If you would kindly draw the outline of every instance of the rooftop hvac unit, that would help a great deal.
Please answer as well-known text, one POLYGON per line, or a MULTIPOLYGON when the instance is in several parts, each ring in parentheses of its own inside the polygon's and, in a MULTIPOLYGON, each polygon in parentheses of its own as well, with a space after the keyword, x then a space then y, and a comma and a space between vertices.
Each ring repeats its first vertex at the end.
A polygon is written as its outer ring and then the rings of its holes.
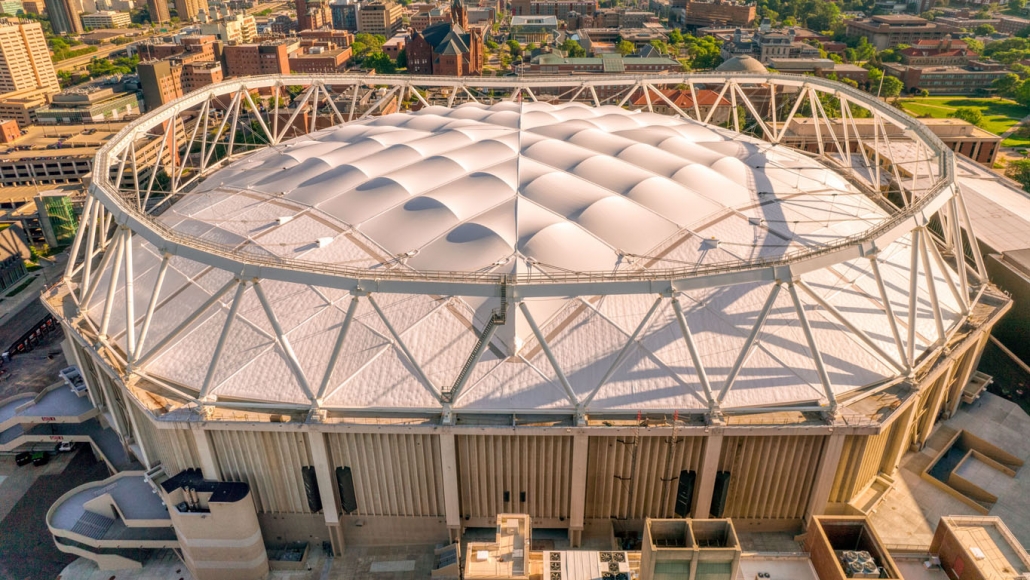
POLYGON ((880 570, 871 554, 867 551, 845 551, 841 558, 843 568, 847 577, 852 578, 880 578, 880 570))

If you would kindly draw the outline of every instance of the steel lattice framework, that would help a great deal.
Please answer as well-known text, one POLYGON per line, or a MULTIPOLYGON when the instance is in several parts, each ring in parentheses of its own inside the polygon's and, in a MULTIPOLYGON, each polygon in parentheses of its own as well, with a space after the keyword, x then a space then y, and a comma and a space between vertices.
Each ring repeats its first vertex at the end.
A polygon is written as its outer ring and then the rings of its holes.
POLYGON ((820 411, 839 417, 843 405, 909 377, 930 354, 943 348, 979 299, 987 283, 984 261, 971 235, 970 221, 955 178, 953 153, 922 124, 885 103, 848 86, 815 77, 719 73, 641 76, 467 78, 305 75, 253 77, 212 85, 164 106, 131 123, 98 152, 81 223, 62 284, 52 294, 72 301, 75 328, 104 353, 123 380, 191 405, 267 410, 345 412, 346 406, 328 402, 339 382, 332 377, 359 306, 371 306, 393 344, 438 405, 436 410, 448 421, 471 384, 471 369, 480 361, 504 315, 483 325, 456 378, 445 385, 433 380, 376 297, 401 294, 494 298, 524 316, 568 402, 560 411, 578 414, 615 412, 592 405, 596 395, 628 358, 657 311, 670 306, 703 394, 697 413, 755 413, 770 409, 727 404, 727 398, 754 350, 781 292, 788 295, 823 392, 818 400, 770 406, 778 410, 820 411), (508 274, 414 270, 406 268, 368 270, 347 265, 251 253, 167 226, 158 217, 214 172, 251 153, 317 129, 398 110, 504 101, 576 102, 664 112, 711 125, 721 118, 723 128, 789 147, 795 146, 790 129, 805 118, 814 126, 815 139, 801 150, 863 191, 889 214, 886 219, 857 233, 773 257, 648 270, 508 274), (650 295, 653 301, 640 320, 624 331, 623 344, 593 390, 576 389, 524 300, 554 297, 650 295), (219 399, 215 378, 248 288, 260 304, 274 340, 308 403, 219 399), (712 381, 681 304, 684 292, 766 282, 770 289, 723 380, 712 381), (324 373, 307 372, 263 287, 276 280, 349 293, 324 373), (846 331, 894 370, 894 377, 839 400, 810 321, 814 312, 846 331), (890 335, 887 347, 802 276, 836 264, 867 259, 890 335), (233 274, 157 340, 150 336, 170 262, 178 257, 233 274), (224 309, 226 316, 200 384, 184 385, 148 373, 151 364, 213 309, 224 309), (896 314, 877 256, 901 238, 908 240, 910 271, 906 314, 896 314), (132 236, 151 244, 163 256, 145 307, 136 299, 132 236), (929 302, 934 329, 925 349, 917 336, 920 294, 929 302), (693 107, 683 110, 662 91, 674 88, 692 94, 693 107), (942 314, 942 286, 962 314, 958 323, 942 314), (717 93, 716 106, 698 106, 700 90, 717 93), (113 341, 112 314, 124 319, 121 342, 113 341))

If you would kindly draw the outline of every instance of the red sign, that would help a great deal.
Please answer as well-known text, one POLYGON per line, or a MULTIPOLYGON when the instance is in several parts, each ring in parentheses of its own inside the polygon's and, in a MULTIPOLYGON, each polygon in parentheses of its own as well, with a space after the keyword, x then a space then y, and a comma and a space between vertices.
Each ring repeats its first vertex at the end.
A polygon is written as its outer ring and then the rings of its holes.
POLYGON ((56 441, 63 441, 65 437, 58 435, 51 435, 49 440, 56 441))
POLYGON ((41 417, 42 422, 52 422, 56 421, 56 417, 52 416, 43 416, 45 417, 41 417))

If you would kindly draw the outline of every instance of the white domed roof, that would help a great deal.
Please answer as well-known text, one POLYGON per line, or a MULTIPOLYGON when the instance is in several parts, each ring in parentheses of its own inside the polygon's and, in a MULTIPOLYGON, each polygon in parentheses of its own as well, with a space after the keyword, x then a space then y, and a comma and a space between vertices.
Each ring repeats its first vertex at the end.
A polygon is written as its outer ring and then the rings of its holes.
POLYGON ((732 72, 755 73, 763 74, 768 73, 767 68, 758 60, 748 55, 740 55, 731 58, 720 64, 715 70, 719 72, 732 72))
POLYGON ((843 236, 886 216, 878 207, 832 171, 796 152, 686 119, 608 107, 506 102, 490 106, 430 107, 416 113, 391 115, 326 129, 256 153, 210 176, 187 201, 181 202, 162 218, 173 227, 179 222, 203 237, 239 244, 239 249, 375 269, 401 267, 417 270, 510 273, 566 271, 579 272, 681 267, 701 263, 734 262, 834 241, 839 223, 847 223, 843 236), (673 262, 663 259, 669 247, 684 245, 695 251, 673 262), (319 247, 315 240, 331 238, 334 249, 319 247), (713 236, 725 245, 720 253, 710 241, 713 236))

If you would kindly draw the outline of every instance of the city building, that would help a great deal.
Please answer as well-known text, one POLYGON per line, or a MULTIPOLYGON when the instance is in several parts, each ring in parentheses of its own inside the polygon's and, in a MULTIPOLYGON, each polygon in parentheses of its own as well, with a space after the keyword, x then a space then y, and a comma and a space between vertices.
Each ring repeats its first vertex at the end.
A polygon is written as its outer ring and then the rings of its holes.
POLYGON ((439 6, 435 6, 429 9, 421 11, 410 18, 410 27, 415 31, 420 32, 431 25, 450 21, 450 15, 448 7, 439 6))
POLYGON ((204 61, 197 61, 195 62, 185 62, 180 76, 180 80, 182 87, 182 93, 186 94, 206 86, 223 81, 223 70, 220 62, 204 61))
POLYGON ((238 14, 215 21, 200 24, 200 34, 209 35, 226 44, 243 44, 252 42, 257 35, 257 26, 255 18, 250 15, 238 14))
POLYGON ((27 13, 36 14, 38 15, 45 12, 45 5, 43 0, 25 0, 21 2, 22 6, 27 13))
POLYGON ((146 110, 150 111, 183 96, 182 79, 182 64, 174 56, 159 60, 142 62, 137 65, 137 72, 142 90, 144 103, 146 110))
POLYGON ((53 89, 28 89, 24 90, 0 94, 0 118, 16 120, 22 127, 28 126, 36 123, 36 112, 48 104, 50 95, 54 94, 53 89))
POLYGON ((137 50, 142 61, 156 60, 176 56, 185 62, 204 61, 221 61, 223 45, 214 35, 179 35, 175 37, 175 42, 143 42, 137 45, 137 50))
POLYGON ((82 11, 81 4, 73 0, 45 0, 46 12, 53 30, 57 34, 78 34, 83 32, 83 28, 79 16, 82 11))
POLYGON ((207 0, 173 0, 179 19, 184 22, 194 22, 199 20, 202 15, 207 15, 210 10, 207 0))
POLYGON ((567 20, 571 13, 593 15, 597 10, 597 0, 511 0, 512 16, 531 16, 550 15, 555 16, 560 20, 567 20))
POLYGON ((359 3, 355 1, 339 0, 329 5, 332 21, 332 27, 337 30, 342 30, 354 32, 358 31, 358 15, 359 3))
POLYGON ((512 16, 509 27, 511 37, 523 44, 534 43, 541 45, 552 43, 559 26, 557 16, 551 15, 547 16, 512 16))
POLYGON ((392 37, 402 26, 403 8, 390 0, 376 0, 360 4, 358 12, 358 32, 381 35, 388 38, 392 37))
POLYGON ((451 21, 434 24, 421 31, 413 31, 406 43, 408 74, 463 76, 482 74, 484 42, 480 28, 469 28, 466 9, 461 0, 453 0, 450 9, 451 21))
POLYGON ((607 54, 591 57, 563 57, 553 53, 544 53, 532 58, 529 64, 517 65, 522 74, 560 75, 573 74, 605 74, 678 72, 683 70, 682 64, 674 59, 663 56, 644 57, 632 55, 607 54))
POLYGON ((268 41, 258 44, 247 44, 226 46, 224 50, 225 60, 225 77, 237 77, 272 74, 289 74, 290 70, 288 57, 289 49, 288 43, 284 41, 268 41))
POLYGON ((328 0, 296 0, 296 5, 298 28, 301 31, 321 28, 332 23, 332 18, 330 6, 328 0))
POLYGON ((5 0, 0 3, 0 12, 9 16, 16 16, 25 12, 25 10, 21 2, 17 0, 5 0))
POLYGON ((837 63, 830 59, 816 58, 772 58, 767 63, 770 68, 782 73, 793 74, 812 74, 822 77, 827 77, 832 74, 838 80, 849 79, 855 81, 861 87, 865 87, 869 80, 869 71, 861 66, 843 63, 837 63))
POLYGON ((16 120, 14 119, 0 119, 0 143, 6 144, 11 143, 21 137, 21 130, 16 120))
MULTIPOLYGON (((166 0, 147 0, 147 7, 150 18, 153 23, 164 23, 170 21, 170 11, 168 3, 166 0)), ((55 0, 47 0, 50 1, 57 1, 55 0)))
POLYGON ((81 19, 83 28, 96 30, 101 29, 125 28, 131 24, 131 18, 129 14, 124 12, 101 11, 94 13, 81 15, 81 19))
POLYGON ((896 63, 883 63, 883 69, 885 73, 898 78, 903 82, 905 91, 927 90, 931 95, 973 95, 988 91, 994 81, 1010 72, 1004 64, 995 62, 970 60, 966 66, 913 66, 896 63))
POLYGON ((941 40, 954 31, 952 27, 935 23, 920 17, 905 15, 882 15, 864 19, 846 19, 846 32, 848 36, 857 36, 864 37, 878 50, 882 50, 895 47, 900 44, 913 45, 922 40, 941 40))
POLYGON ((61 91, 41 25, 37 22, 26 21, 20 22, 16 19, 0 19, 0 94, 39 89, 54 93, 61 91))
POLYGON ((751 28, 756 18, 756 7, 754 3, 725 0, 700 1, 684 0, 673 0, 670 15, 670 20, 674 20, 686 27, 694 29, 706 27, 722 27, 726 26, 751 28))
POLYGON ((49 105, 36 111, 37 122, 44 124, 78 124, 116 120, 141 114, 141 106, 134 90, 127 90, 120 77, 112 77, 92 82, 86 85, 69 88, 53 96, 49 105))
POLYGON ((799 29, 761 29, 752 33, 747 33, 737 28, 729 39, 724 41, 720 49, 720 53, 724 60, 739 56, 748 55, 755 58, 764 64, 769 64, 772 59, 807 59, 820 58, 819 49, 811 44, 799 40, 799 29))
POLYGON ((351 51, 350 47, 338 48, 328 48, 320 46, 314 46, 290 55, 288 59, 289 70, 294 73, 308 73, 312 74, 340 72, 351 58, 351 51))
POLYGON ((354 34, 349 31, 323 28, 316 30, 309 30, 301 31, 296 35, 303 41, 307 41, 331 43, 337 47, 342 48, 349 47, 354 41, 354 34))
POLYGON ((16 285, 28 274, 24 261, 29 258, 30 254, 25 242, 19 234, 23 232, 21 228, 8 226, 0 231, 0 292, 5 292, 16 285))
POLYGON ((400 53, 406 49, 407 35, 403 33, 398 33, 398 34, 384 42, 382 48, 384 54, 395 60, 399 57, 400 53))
POLYGON ((921 40, 900 51, 902 63, 915 66, 932 65, 943 65, 948 66, 965 65, 972 59, 976 58, 976 54, 970 50, 965 42, 947 36, 939 41, 931 40, 921 40))
MULTIPOLYGON (((261 541, 324 543, 339 557, 346 547, 454 543, 476 533, 462 566, 468 579, 541 577, 543 562, 607 564, 637 564, 641 580, 764 578, 769 561, 748 561, 743 535, 771 529, 797 553, 796 535, 807 544, 796 574, 775 574, 776 580, 840 580, 855 549, 874 565, 866 577, 902 580, 885 541, 864 531, 866 500, 906 462, 929 467, 922 451, 955 457, 938 439, 961 435, 945 422, 970 416, 958 410, 991 331, 1012 301, 987 279, 976 238, 953 167, 961 162, 918 121, 857 90, 846 95, 900 131, 890 144, 878 137, 875 160, 802 150, 689 118, 546 98, 553 81, 528 78, 490 104, 471 101, 368 117, 264 147, 197 174, 187 194, 136 204, 133 189, 104 170, 94 175, 67 276, 41 298, 68 336, 66 347, 87 382, 90 407, 124 444, 114 446, 136 466, 63 496, 50 515, 78 505, 75 515, 124 529, 159 528, 196 578, 253 565, 246 579, 265 575, 261 541), (196 521, 222 526, 207 490, 229 482, 242 524, 225 552, 196 550, 210 541, 196 521), (892 182, 912 204, 887 204, 866 177, 897 162, 890 151, 924 152, 908 169, 939 161, 922 178, 892 182), (531 552, 533 528, 567 533, 569 551, 531 552), (645 538, 647 555, 574 550, 585 545, 619 545, 645 538), (125 495, 162 517, 152 523, 109 505, 125 495), (183 507, 182 479, 199 490, 183 507), (130 478, 138 492, 111 492, 130 478), (102 235, 107 220, 127 226, 102 235)), ((598 86, 709 89, 753 110, 740 83, 780 96, 799 85, 798 77, 738 74, 721 86, 717 76, 651 74, 572 82, 588 95, 598 86)), ((246 81, 215 85, 179 109, 168 107, 139 119, 99 153, 113 169, 139 145, 168 142, 160 128, 222 97, 248 91, 246 81)), ((122 538, 74 531, 80 517, 47 519, 58 549, 93 559, 139 557, 122 538)), ((935 555, 954 572, 953 548, 992 554, 987 531, 917 555, 916 568, 935 555)), ((483 95, 476 78, 426 80, 460 95, 483 95)), ((813 98, 839 96, 840 85, 809 76, 813 98)), ((384 77, 374 80, 385 99, 412 79, 384 77)), ((322 79, 336 88, 364 87, 369 79, 339 75, 322 79)), ((894 495, 918 484, 909 469, 894 495)), ((254 122, 242 117, 226 128, 229 136, 254 122)), ((964 564, 986 570, 996 559, 982 557, 964 564)))

